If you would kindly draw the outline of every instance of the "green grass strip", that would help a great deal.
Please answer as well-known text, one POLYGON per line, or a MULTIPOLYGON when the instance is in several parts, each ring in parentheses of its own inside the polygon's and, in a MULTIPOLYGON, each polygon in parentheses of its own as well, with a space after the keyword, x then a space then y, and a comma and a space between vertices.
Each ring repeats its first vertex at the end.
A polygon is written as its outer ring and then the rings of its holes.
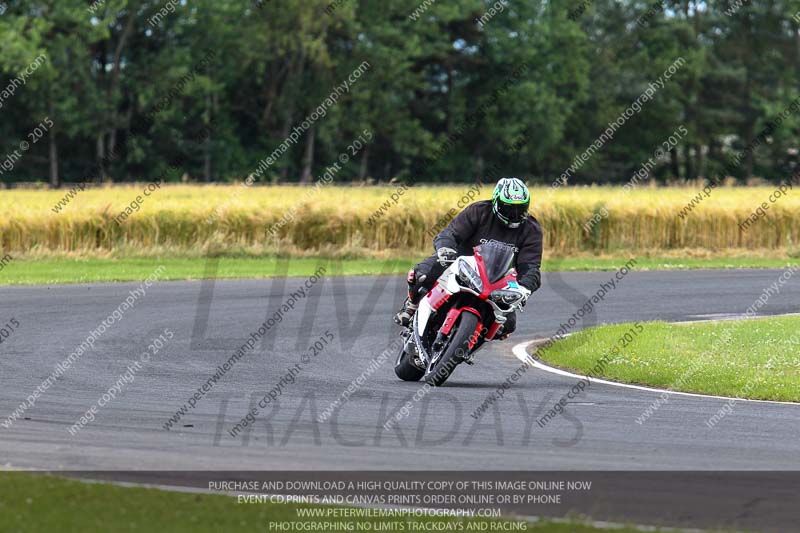
POLYGON ((641 332, 631 335, 632 324, 599 326, 578 332, 555 343, 540 354, 546 363, 582 374, 599 371, 598 377, 620 382, 690 392, 741 398, 787 401, 800 401, 800 316, 788 316, 746 320, 737 320, 681 324, 658 322, 642 323, 641 332), (608 356, 616 346, 619 353, 608 356), (628 339, 621 341, 627 332, 628 339))
MULTIPOLYGON (((13 472, 0 473, 0 531, 23 533, 55 532, 62 533, 97 533, 138 532, 184 533, 257 532, 274 531, 270 522, 303 522, 323 521, 336 524, 371 522, 371 531, 426 531, 410 524, 433 523, 452 526, 430 529, 436 531, 533 531, 539 533, 590 533, 604 530, 576 523, 553 523, 549 522, 523 523, 517 521, 427 517, 346 518, 332 517, 321 519, 298 517, 297 509, 322 506, 259 503, 255 504, 238 504, 236 498, 225 495, 181 492, 69 480, 53 476, 13 472)), ((614 529, 619 533, 634 533, 634 529, 614 529)))
MULTIPOLYGON (((162 258, 70 258, 14 259, 0 268, 0 285, 15 285, 139 281, 150 275, 157 266, 163 265, 165 270, 160 280, 186 280, 210 277, 223 278, 265 278, 279 276, 308 277, 321 265, 327 268, 326 275, 365 275, 382 274, 401 275, 422 258, 362 259, 295 258, 279 259, 272 257, 221 257, 215 263, 203 258, 166 257, 162 258)), ((790 263, 785 259, 753 258, 692 259, 638 258, 635 270, 668 270, 710 268, 716 269, 737 268, 785 268, 790 263)), ((543 269, 547 271, 570 271, 615 270, 627 262, 629 257, 585 259, 587 258, 545 260, 543 269)))

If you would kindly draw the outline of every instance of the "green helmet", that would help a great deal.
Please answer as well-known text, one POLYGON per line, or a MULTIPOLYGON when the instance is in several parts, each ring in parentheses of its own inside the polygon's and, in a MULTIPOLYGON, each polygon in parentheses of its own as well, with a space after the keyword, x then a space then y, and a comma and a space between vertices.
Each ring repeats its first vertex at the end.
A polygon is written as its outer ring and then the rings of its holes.
POLYGON ((517 228, 524 221, 528 214, 528 210, 530 203, 530 193, 524 182, 517 178, 502 178, 498 182, 494 190, 492 200, 493 213, 505 224, 512 228, 517 228))

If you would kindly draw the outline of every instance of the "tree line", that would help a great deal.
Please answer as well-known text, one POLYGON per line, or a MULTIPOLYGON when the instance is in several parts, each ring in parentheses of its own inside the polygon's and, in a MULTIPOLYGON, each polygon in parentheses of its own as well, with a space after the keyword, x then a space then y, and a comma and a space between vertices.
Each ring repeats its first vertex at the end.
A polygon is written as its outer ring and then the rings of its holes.
POLYGON ((699 179, 786 180, 800 167, 800 0, 667 1, 601 0, 558 2, 539 0, 92 0, 9 1, 0 19, 0 178, 6 183, 40 181, 59 187, 61 183, 147 181, 166 174, 168 181, 240 181, 252 175, 257 182, 310 182, 367 129, 372 139, 344 165, 335 182, 455 182, 511 173, 541 184, 631 183, 632 176, 668 183, 699 179), (687 132, 675 143, 668 141, 676 130, 687 132))

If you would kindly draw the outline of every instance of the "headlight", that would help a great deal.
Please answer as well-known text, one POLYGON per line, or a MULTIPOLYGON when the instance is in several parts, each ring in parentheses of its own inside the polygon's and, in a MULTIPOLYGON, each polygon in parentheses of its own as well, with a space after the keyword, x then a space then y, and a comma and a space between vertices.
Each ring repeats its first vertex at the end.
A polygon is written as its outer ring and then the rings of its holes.
POLYGON ((524 297, 521 292, 512 290, 504 289, 499 289, 494 291, 490 295, 490 299, 496 303, 502 303, 509 306, 514 304, 524 297))
POLYGON ((483 283, 481 278, 477 272, 463 260, 459 262, 458 277, 467 285, 480 294, 483 290, 483 283))

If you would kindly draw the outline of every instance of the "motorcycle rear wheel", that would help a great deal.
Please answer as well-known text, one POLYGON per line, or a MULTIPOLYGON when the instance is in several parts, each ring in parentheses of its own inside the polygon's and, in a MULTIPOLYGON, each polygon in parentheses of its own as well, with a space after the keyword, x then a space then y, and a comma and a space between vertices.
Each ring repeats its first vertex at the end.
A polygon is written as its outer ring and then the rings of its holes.
POLYGON ((419 381, 425 373, 425 369, 421 369, 414 364, 412 355, 405 351, 405 343, 400 349, 400 353, 396 361, 394 368, 396 374, 402 381, 419 381))

